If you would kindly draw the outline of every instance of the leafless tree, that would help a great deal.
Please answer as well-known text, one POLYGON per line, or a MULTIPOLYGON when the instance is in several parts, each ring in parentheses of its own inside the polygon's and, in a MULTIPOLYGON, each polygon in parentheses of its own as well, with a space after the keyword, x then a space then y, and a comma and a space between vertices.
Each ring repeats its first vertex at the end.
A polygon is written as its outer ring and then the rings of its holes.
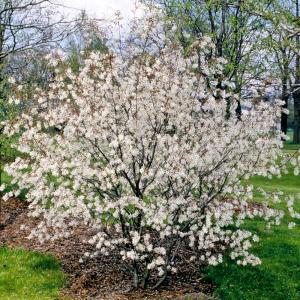
POLYGON ((0 63, 8 56, 11 54, 51 44, 60 42, 75 31, 78 23, 71 20, 67 20, 63 14, 59 12, 58 6, 49 0, 1 0, 0 5, 0 63))

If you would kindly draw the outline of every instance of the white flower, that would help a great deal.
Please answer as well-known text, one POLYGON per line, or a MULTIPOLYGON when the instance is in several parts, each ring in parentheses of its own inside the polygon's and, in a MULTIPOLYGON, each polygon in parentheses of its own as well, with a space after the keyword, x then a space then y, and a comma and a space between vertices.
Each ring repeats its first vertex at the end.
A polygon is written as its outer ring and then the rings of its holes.
POLYGON ((295 227, 296 225, 296 223, 292 222, 291 221, 288 225, 288 228, 291 229, 295 227))
POLYGON ((16 82, 16 81, 14 77, 10 77, 9 76, 8 81, 10 84, 15 84, 16 82))

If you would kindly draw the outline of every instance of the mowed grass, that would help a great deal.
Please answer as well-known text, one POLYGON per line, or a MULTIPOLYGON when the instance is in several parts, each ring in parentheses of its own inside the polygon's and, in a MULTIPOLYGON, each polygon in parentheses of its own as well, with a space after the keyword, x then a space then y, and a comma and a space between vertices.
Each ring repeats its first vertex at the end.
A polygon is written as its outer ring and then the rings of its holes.
MULTIPOLYGON (((61 269, 59 262, 51 256, 34 252, 30 252, 20 249, 16 249, 0 248, 0 300, 44 300, 49 299, 54 300, 63 299, 59 297, 59 289, 65 285, 66 279, 64 274, 61 269)), ((2 174, 2 182, 7 185, 6 191, 12 190, 14 186, 10 184, 12 178, 4 172, 2 174)), ((21 200, 25 199, 26 191, 23 191, 19 197, 21 200)))
POLYGON ((28 252, 21 249, 16 249, 0 248, 0 300, 34 300, 59 299, 58 294, 59 289, 65 284, 66 280, 58 262, 53 257, 33 252, 28 252))
MULTIPOLYGON (((281 299, 288 300, 296 300, 300 299, 300 220, 295 221, 296 227, 292 229, 288 229, 287 225, 292 218, 285 217, 281 225, 273 227, 269 230, 266 229, 264 222, 256 219, 247 222, 246 227, 259 234, 261 240, 253 250, 262 260, 262 265, 255 267, 248 266, 244 267, 238 266, 229 260, 216 267, 208 268, 206 271, 207 278, 217 285, 215 292, 216 296, 221 299, 255 300, 268 299, 277 300, 281 299)), ((281 190, 287 195, 294 195, 296 198, 300 192, 300 176, 296 177, 291 173, 280 178, 275 178, 270 180, 260 177, 253 178, 249 181, 256 187, 262 187, 269 191, 281 190)), ((285 148, 287 152, 300 147, 289 144, 285 148)), ((295 200, 296 204, 296 210, 300 213, 300 200, 295 200)), ((261 196, 257 195, 255 201, 262 201, 261 196)), ((279 207, 284 209, 283 204, 279 207)))
POLYGON ((300 145, 298 144, 294 144, 293 141, 293 130, 289 129, 287 133, 288 140, 286 141, 285 142, 284 149, 293 150, 298 150, 300 147, 300 145))

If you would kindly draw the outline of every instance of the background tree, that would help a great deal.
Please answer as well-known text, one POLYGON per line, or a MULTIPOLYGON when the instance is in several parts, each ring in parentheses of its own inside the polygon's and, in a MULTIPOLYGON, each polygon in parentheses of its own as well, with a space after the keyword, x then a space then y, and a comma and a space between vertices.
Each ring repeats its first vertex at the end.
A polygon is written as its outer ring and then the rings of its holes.
MULTIPOLYGON (((293 84, 294 72, 295 48, 295 43, 291 40, 286 32, 279 30, 273 26, 265 30, 265 37, 262 38, 262 42, 263 48, 266 54, 266 61, 269 68, 269 77, 273 84, 274 90, 277 86, 281 91, 280 99, 284 102, 283 108, 288 109, 290 99, 293 94, 293 84)), ((284 111, 281 118, 281 129, 286 135, 288 128, 288 114, 284 111)))
MULTIPOLYGON (((31 58, 37 54, 37 56, 47 48, 47 51, 50 51, 50 47, 56 46, 77 30, 80 23, 74 20, 68 20, 60 11, 58 6, 53 2, 49 0, 3 0, 0 4, 0 87, 2 81, 7 77, 16 74, 20 77, 19 69, 22 69, 24 74, 24 70, 31 69, 29 77, 24 80, 24 75, 21 83, 28 83, 32 74, 32 66, 36 63, 31 58), (32 51, 36 51, 34 55, 32 51)), ((0 97, 3 101, 7 97, 6 93, 2 90, 0 97)))
POLYGON ((71 67, 72 71, 78 73, 80 68, 84 63, 84 59, 88 58, 89 54, 93 51, 98 51, 104 53, 108 51, 107 43, 107 39, 103 30, 99 26, 99 20, 91 19, 84 10, 79 17, 79 23, 78 30, 75 32, 67 39, 66 46, 63 47, 67 57, 66 63, 71 67))
MULTIPOLYGON (((2 182, 3 163, 13 159, 10 154, 14 153, 10 147, 11 140, 2 134, 3 129, 2 122, 10 118, 16 113, 11 110, 18 110, 21 106, 10 104, 8 100, 10 96, 10 89, 7 81, 8 77, 15 75, 24 86, 23 95, 30 98, 33 87, 45 80, 46 74, 40 71, 45 69, 42 56, 49 50, 51 46, 56 45, 62 41, 71 34, 76 31, 79 23, 72 20, 67 20, 59 11, 57 6, 48 0, 2 0, 0 3, 0 116, 0 173, 0 186, 2 182)), ((0 190, 0 198, 2 193, 0 190)))
MULTIPOLYGON (((279 0, 265 1, 257 1, 249 0, 241 1, 219 0, 185 0, 181 1, 175 0, 154 0, 147 3, 156 3, 166 11, 168 16, 174 20, 180 28, 179 39, 184 46, 189 44, 189 40, 206 34, 210 36, 216 47, 215 52, 209 53, 213 57, 223 57, 227 60, 225 76, 235 83, 234 92, 241 95, 248 95, 252 84, 256 85, 258 82, 271 84, 274 89, 281 88, 281 99, 285 102, 284 107, 288 108, 288 98, 292 94, 291 85, 295 77, 292 66, 295 66, 295 55, 298 51, 295 42, 287 28, 295 32, 295 1, 283 1, 279 0), (276 79, 280 77, 280 82, 276 79)), ((283 112, 281 120, 282 131, 287 133, 287 115, 283 112)), ((239 102, 237 113, 241 113, 241 106, 239 102)), ((274 93, 273 98, 277 97, 274 93)))
POLYGON ((47 45, 60 42, 76 30, 76 24, 72 21, 68 21, 59 11, 57 6, 48 0, 3 0, 0 5, 0 64, 2 63, 4 58, 13 53, 19 52, 47 45))
MULTIPOLYGON (((258 53, 260 46, 258 37, 266 22, 259 16, 253 14, 250 10, 252 3, 251 1, 235 1, 233 6, 231 1, 219 1, 214 0, 204 1, 186 0, 182 1, 172 0, 157 0, 156 2, 166 10, 168 16, 176 22, 179 28, 179 39, 184 46, 194 39, 206 35, 210 36, 215 46, 215 50, 208 55, 212 58, 215 57, 221 57, 226 58, 225 77, 234 83, 234 92, 240 94, 245 86, 248 85, 251 80, 260 78, 265 70, 265 66, 259 59, 258 53)), ((241 107, 239 102, 237 112, 241 114, 241 107)))

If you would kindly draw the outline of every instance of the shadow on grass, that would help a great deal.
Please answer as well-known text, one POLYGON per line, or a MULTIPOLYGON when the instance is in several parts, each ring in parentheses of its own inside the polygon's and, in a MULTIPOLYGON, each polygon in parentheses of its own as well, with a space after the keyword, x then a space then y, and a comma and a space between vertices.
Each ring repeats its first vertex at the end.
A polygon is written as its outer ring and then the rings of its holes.
POLYGON ((51 256, 46 256, 44 257, 37 257, 30 265, 30 267, 34 270, 59 270, 60 268, 60 264, 51 256))
POLYGON ((25 299, 37 299, 41 300, 48 299, 58 299, 58 291, 66 282, 65 276, 61 270, 59 262, 51 256, 32 252, 25 251, 21 249, 16 249, 0 248, 0 299, 14 300, 25 299))

